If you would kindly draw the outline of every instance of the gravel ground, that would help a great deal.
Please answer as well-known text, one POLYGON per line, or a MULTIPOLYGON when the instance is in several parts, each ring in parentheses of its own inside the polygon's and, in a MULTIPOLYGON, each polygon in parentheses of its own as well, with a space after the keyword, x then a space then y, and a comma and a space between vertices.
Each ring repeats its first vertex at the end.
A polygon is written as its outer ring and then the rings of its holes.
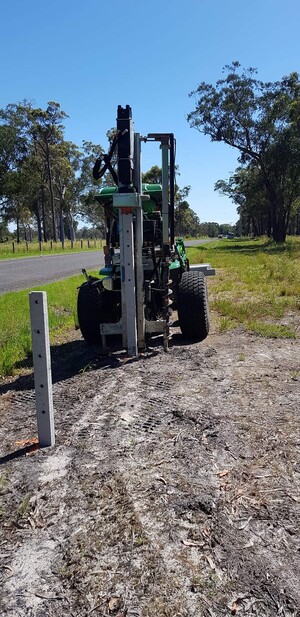
POLYGON ((216 617, 226 615, 300 617, 300 511, 300 433, 299 429, 300 389, 300 340, 263 339, 238 330, 223 335, 213 330, 203 343, 188 345, 176 330, 169 353, 164 353, 158 340, 140 359, 132 360, 117 352, 105 358, 87 347, 77 334, 52 350, 56 439, 55 448, 40 450, 26 444, 37 434, 31 373, 1 384, 0 410, 1 466, 0 615, 18 617, 89 617, 216 617))

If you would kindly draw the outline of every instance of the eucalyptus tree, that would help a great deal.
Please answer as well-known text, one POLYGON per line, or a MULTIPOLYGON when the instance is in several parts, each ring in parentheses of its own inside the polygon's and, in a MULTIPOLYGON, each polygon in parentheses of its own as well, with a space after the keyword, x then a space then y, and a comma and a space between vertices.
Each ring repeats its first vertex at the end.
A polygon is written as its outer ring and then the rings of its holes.
POLYGON ((0 195, 2 195, 3 187, 3 183, 7 174, 19 168, 28 153, 28 142, 26 137, 27 121, 26 114, 24 114, 24 109, 30 109, 30 103, 25 101, 21 104, 10 104, 4 109, 0 109, 0 195))
POLYGON ((62 141, 53 147, 52 156, 53 160, 52 164, 53 180, 55 199, 58 205, 59 230, 60 240, 64 242, 65 236, 65 230, 67 226, 67 234, 71 241, 75 241, 75 232, 74 217, 77 213, 78 197, 78 188, 79 184, 78 177, 81 161, 81 153, 77 145, 69 141, 62 141))
POLYGON ((299 171, 300 165, 300 84, 298 74, 294 72, 278 81, 265 83, 257 79, 256 68, 242 69, 239 61, 225 67, 226 77, 217 81, 215 85, 202 82, 195 91, 191 93, 195 100, 195 109, 189 113, 187 118, 190 126, 209 136, 212 141, 223 142, 239 151, 238 162, 244 167, 254 166, 259 169, 267 197, 272 237, 276 241, 284 241, 294 202, 299 197, 300 181, 299 171))
POLYGON ((9 239, 11 235, 7 224, 4 220, 0 218, 0 242, 5 242, 9 239))
POLYGON ((31 213, 25 198, 24 193, 23 175, 21 170, 12 171, 7 175, 5 185, 5 200, 2 201, 2 219, 7 223, 15 222, 16 226, 16 239, 19 244, 21 237, 21 228, 27 225, 31 222, 31 213))
POLYGON ((93 168, 96 160, 104 151, 101 145, 95 144, 89 141, 84 140, 81 149, 80 164, 79 171, 77 175, 77 183, 78 213, 81 218, 86 221, 103 234, 105 230, 105 220, 103 208, 99 204, 96 199, 99 189, 103 184, 102 180, 98 181, 93 178, 93 168))
POLYGON ((144 183, 148 183, 161 184, 162 182, 162 168, 156 165, 154 165, 146 172, 142 174, 142 179, 144 183))
POLYGON ((30 155, 23 165, 22 168, 23 172, 27 174, 28 181, 24 186, 30 205, 30 207, 36 219, 38 234, 38 240, 46 242, 48 241, 48 233, 51 228, 51 216, 49 216, 49 212, 50 202, 48 194, 48 175, 45 161, 38 147, 37 143, 33 142, 33 146, 30 155))
POLYGON ((57 242, 57 221, 53 173, 52 167, 56 149, 62 143, 64 126, 62 121, 67 118, 67 114, 61 109, 59 103, 50 101, 47 106, 46 110, 32 108, 28 113, 28 117, 30 124, 30 133, 32 137, 34 149, 37 157, 40 157, 44 164, 47 174, 50 202, 52 225, 52 236, 54 241, 57 242))
MULTIPOLYGON (((67 116, 61 109, 59 103, 49 102, 46 109, 34 108, 30 102, 24 101, 17 104, 10 104, 4 110, 0 110, 0 196, 2 213, 17 223, 17 236, 19 231, 20 213, 30 211, 36 218, 39 240, 47 241, 50 228, 53 239, 57 241, 57 221, 55 191, 52 167, 57 157, 57 151, 63 142, 63 121, 67 116)), ((61 166, 65 164, 60 157, 61 166)))
MULTIPOLYGON (((24 209, 20 197, 22 187, 19 176, 21 167, 28 154, 28 144, 26 138, 26 119, 20 105, 9 104, 5 109, 0 109, 0 204, 1 216, 6 223, 15 221, 17 225, 17 237, 19 241, 20 225, 22 218, 22 213, 24 209)), ((24 101, 24 106, 28 104, 24 101)))
POLYGON ((269 203, 261 172, 257 167, 250 165, 246 168, 237 168, 234 174, 227 181, 223 180, 217 181, 214 189, 227 196, 237 205, 237 210, 239 215, 240 231, 243 235, 247 235, 251 233, 258 235, 266 234, 271 236, 271 227, 269 203))

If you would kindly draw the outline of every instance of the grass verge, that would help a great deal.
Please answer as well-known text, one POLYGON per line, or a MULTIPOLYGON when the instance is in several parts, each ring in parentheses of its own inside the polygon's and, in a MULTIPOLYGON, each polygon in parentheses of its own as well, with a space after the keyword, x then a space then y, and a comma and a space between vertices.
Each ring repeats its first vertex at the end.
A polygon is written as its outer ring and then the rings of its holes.
POLYGON ((209 280, 209 286, 210 308, 217 312, 219 331, 231 330, 240 324, 249 331, 267 337, 294 338, 296 334, 295 317, 299 316, 300 304, 300 237, 288 239, 284 244, 277 244, 265 238, 259 239, 247 239, 225 240, 189 248, 188 253, 191 263, 209 262, 217 269, 217 275, 209 280))
MULTIPOLYGON (((30 357, 32 348, 31 341, 30 319, 28 290, 16 292, 11 292, 0 296, 0 312, 1 316, 0 329, 0 376, 4 377, 13 373, 22 367, 24 361, 30 357)), ((75 328, 76 316, 77 287, 85 280, 83 275, 77 275, 65 280, 35 288, 36 291, 40 290, 47 292, 50 337, 50 343, 58 342, 64 337, 67 331, 75 328)))

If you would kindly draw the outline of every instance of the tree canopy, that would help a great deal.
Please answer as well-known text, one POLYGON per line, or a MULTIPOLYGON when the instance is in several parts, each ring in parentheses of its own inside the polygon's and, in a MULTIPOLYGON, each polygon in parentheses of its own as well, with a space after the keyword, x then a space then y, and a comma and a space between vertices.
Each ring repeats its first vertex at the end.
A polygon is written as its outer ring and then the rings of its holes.
POLYGON ((64 138, 64 121, 68 117, 57 102, 50 101, 45 110, 33 107, 29 101, 9 105, 0 111, 0 212, 4 227, 11 222, 15 223, 17 228, 17 242, 22 229, 26 240, 27 231, 32 228, 36 230, 39 241, 51 239, 63 241, 66 233, 70 239, 74 241, 76 223, 73 216, 79 214, 90 222, 91 218, 91 202, 96 212, 92 222, 103 227, 103 213, 93 200, 98 188, 92 177, 92 162, 102 151, 102 147, 84 141, 81 148, 64 138))
POLYGON ((246 206, 253 210, 253 198, 257 201, 254 207, 259 208, 259 202, 267 222, 265 231, 271 235, 275 241, 284 241, 295 209, 299 201, 300 187, 300 86, 298 74, 294 72, 273 83, 259 81, 255 68, 243 69, 238 61, 224 67, 225 77, 217 81, 215 85, 202 82, 195 91, 191 93, 195 100, 195 109, 187 115, 190 126, 209 136, 213 142, 217 140, 237 149, 240 168, 226 186, 219 183, 216 188, 231 196, 239 206, 241 213, 246 206), (256 188, 249 199, 249 185, 256 188), (241 194, 246 187, 246 194, 241 194), (247 174, 248 180, 244 182, 247 174))

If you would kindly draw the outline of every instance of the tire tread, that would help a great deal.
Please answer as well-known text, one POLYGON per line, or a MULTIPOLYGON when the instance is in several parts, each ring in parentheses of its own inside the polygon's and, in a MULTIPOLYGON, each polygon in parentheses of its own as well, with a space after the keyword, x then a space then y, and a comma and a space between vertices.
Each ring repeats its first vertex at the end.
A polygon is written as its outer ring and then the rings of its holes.
POLYGON ((188 271, 183 272, 181 280, 178 286, 178 314, 180 327, 183 335, 187 338, 196 341, 202 341, 207 337, 209 330, 209 318, 207 292, 206 282, 204 274, 198 271, 188 271))

